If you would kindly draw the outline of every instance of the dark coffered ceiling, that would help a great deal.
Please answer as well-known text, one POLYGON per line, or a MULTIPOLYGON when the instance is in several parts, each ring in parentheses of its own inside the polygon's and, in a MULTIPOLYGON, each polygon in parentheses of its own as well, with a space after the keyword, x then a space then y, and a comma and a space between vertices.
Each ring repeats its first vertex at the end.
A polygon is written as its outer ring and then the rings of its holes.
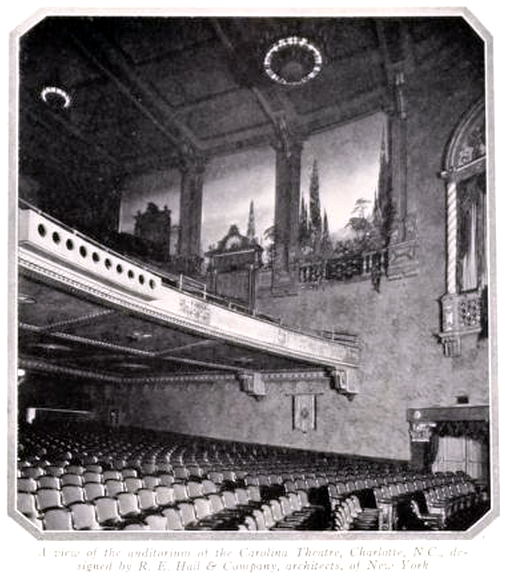
POLYGON ((19 112, 20 164, 25 174, 41 173, 41 162, 48 171, 63 164, 74 170, 82 170, 82 159, 95 170, 118 176, 168 167, 193 154, 208 157, 271 142, 276 138, 281 120, 290 131, 305 135, 391 105, 393 76, 399 62, 411 70, 426 57, 468 30, 465 23, 457 18, 383 19, 379 18, 209 18, 143 17, 47 17, 20 38, 19 65, 19 112), (284 86, 276 83, 264 73, 263 62, 267 50, 275 41, 288 36, 306 37, 317 46, 323 57, 322 71, 312 80, 299 86, 284 86), (40 98, 42 88, 49 85, 65 88, 72 100, 68 108, 51 107, 40 98))

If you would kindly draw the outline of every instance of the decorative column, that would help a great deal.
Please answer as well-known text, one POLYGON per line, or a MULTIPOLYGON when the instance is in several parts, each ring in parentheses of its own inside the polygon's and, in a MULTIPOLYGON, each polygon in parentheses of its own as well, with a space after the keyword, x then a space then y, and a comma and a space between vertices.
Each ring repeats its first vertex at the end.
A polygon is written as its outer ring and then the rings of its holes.
POLYGON ((449 180, 446 185, 447 195, 447 260, 446 281, 448 294, 455 294, 457 291, 456 276, 457 252, 457 184, 453 180, 449 180))
POLYGON ((275 242, 275 253, 273 266, 272 292, 279 294, 291 294, 296 292, 297 281, 297 267, 299 224, 301 156, 303 145, 301 139, 290 133, 283 132, 281 136, 274 144, 276 151, 276 187, 274 234, 275 242))
MULTIPOLYGON (((459 297, 457 294, 457 229, 458 225, 457 218, 457 184, 453 179, 449 178, 446 182, 447 208, 446 233, 447 237, 446 270, 446 294, 441 298, 442 318, 442 328, 443 332, 440 336, 444 351, 444 355, 448 357, 455 357, 461 355, 461 338, 457 331, 459 327, 458 316, 458 307, 459 297)), ((443 175, 448 177, 448 172, 443 175)))
POLYGON ((390 234, 388 277, 394 279, 416 275, 418 271, 417 246, 417 231, 416 214, 410 210, 408 199, 408 134, 406 101, 404 92, 405 76, 402 65, 394 73, 393 80, 394 104, 389 114, 389 130, 392 201, 394 216, 390 234))
POLYGON ((427 471, 431 471, 432 460, 431 451, 431 447, 433 431, 437 424, 432 421, 426 421, 421 410, 409 410, 408 414, 409 424, 409 432, 411 443, 411 466, 414 470, 427 471))
POLYGON ((184 161, 181 166, 182 177, 181 182, 178 255, 179 267, 184 274, 199 274, 202 260, 201 255, 201 234, 202 212, 203 178, 206 163, 202 157, 192 157, 184 161))

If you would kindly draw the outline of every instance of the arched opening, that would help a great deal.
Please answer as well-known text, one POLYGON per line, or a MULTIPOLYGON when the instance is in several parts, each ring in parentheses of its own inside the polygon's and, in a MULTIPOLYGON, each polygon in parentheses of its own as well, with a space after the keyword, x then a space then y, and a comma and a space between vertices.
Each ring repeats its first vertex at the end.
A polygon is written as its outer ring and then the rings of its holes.
POLYGON ((454 133, 447 150, 442 177, 446 182, 447 205, 446 226, 447 235, 446 260, 446 293, 442 298, 442 331, 439 335, 443 345, 445 356, 457 356, 461 354, 461 341, 463 337, 470 336, 481 338, 487 336, 487 285, 486 216, 486 127, 484 101, 479 101, 467 113, 460 122, 454 133))

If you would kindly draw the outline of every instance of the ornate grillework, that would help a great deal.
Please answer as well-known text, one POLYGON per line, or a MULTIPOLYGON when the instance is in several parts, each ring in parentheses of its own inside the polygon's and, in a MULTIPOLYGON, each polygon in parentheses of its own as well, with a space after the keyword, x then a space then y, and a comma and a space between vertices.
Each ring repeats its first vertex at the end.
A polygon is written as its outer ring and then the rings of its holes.
POLYGON ((447 294, 441 299, 442 317, 442 331, 439 336, 444 349, 444 356, 453 357, 461 355, 461 341, 462 337, 472 335, 476 338, 483 333, 485 323, 483 320, 484 313, 483 296, 481 290, 459 294, 447 294))
POLYGON ((463 326, 468 327, 480 327, 481 315, 481 302, 480 295, 468 297, 465 294, 459 304, 459 318, 463 326))

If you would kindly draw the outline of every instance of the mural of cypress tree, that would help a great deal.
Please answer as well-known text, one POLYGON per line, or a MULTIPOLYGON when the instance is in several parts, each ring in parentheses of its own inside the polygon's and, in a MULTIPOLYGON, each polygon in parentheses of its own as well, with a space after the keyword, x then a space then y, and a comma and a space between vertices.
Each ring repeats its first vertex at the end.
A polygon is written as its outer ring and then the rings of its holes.
POLYGON ((381 143, 378 185, 376 200, 377 212, 374 216, 381 219, 380 223, 373 223, 380 228, 380 232, 385 244, 389 244, 392 226, 395 216, 395 209, 392 198, 392 178, 390 161, 386 145, 386 140, 384 131, 383 130, 381 143))
POLYGON ((248 221, 247 230, 247 235, 246 233, 247 238, 251 241, 255 240, 256 234, 255 229, 255 225, 254 204, 252 199, 250 202, 248 221))
POLYGON ((321 253, 324 255, 330 254, 333 249, 331 241, 329 232, 328 219, 326 210, 324 210, 323 226, 321 244, 321 253))
POLYGON ((310 181, 309 196, 310 222, 310 234, 312 241, 312 247, 315 252, 319 252, 321 240, 322 226, 320 201, 319 186, 319 179, 317 159, 314 159, 310 181))
POLYGON ((301 203, 299 223, 299 244, 302 251, 307 249, 310 243, 310 236, 308 214, 307 205, 303 196, 302 195, 301 203))

